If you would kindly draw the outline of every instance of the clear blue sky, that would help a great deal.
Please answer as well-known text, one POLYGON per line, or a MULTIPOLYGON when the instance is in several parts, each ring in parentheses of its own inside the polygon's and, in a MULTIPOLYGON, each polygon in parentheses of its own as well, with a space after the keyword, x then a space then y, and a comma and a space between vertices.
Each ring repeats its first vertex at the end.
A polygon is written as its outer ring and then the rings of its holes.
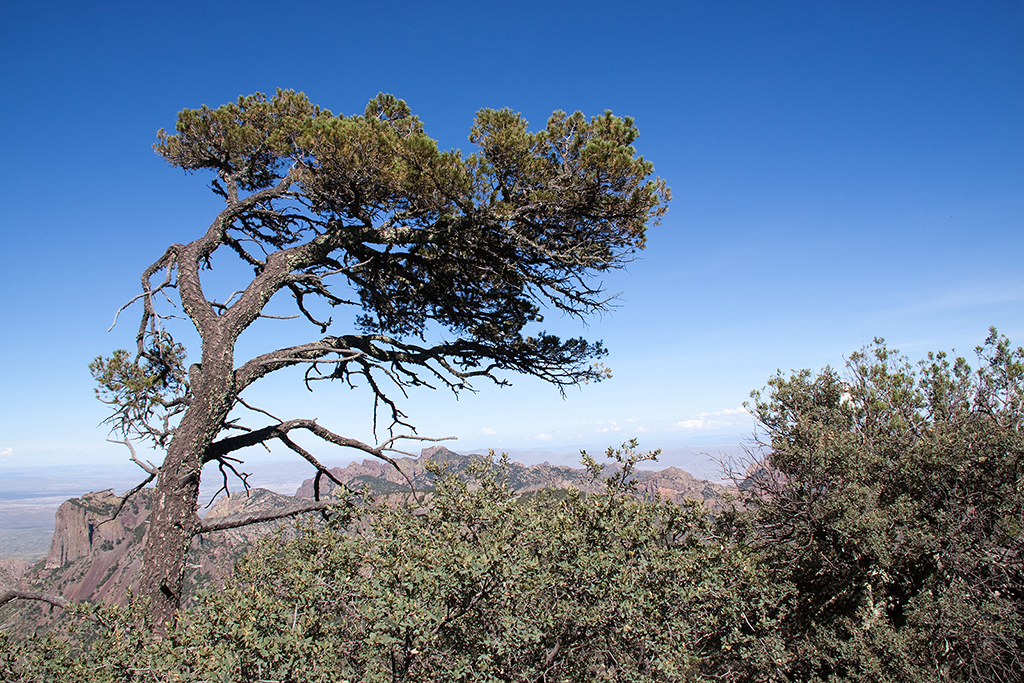
MULTIPOLYGON (((778 369, 842 365, 843 357, 878 335, 916 359, 932 348, 970 352, 992 325, 1024 344, 1024 5, 1019 2, 532 2, 62 3, 5 1, 0 8, 0 433, 0 459, 8 464, 123 461, 123 448, 105 443, 104 407, 93 398, 88 361, 132 342, 134 315, 107 333, 115 309, 137 292, 139 273, 170 244, 198 237, 219 207, 204 178, 171 169, 150 150, 158 128, 173 128, 176 111, 282 87, 300 90, 333 112, 358 113, 379 90, 405 98, 443 147, 471 148, 466 136, 477 108, 512 107, 539 127, 554 109, 635 116, 642 133, 638 147, 673 188, 674 202, 639 261, 607 280, 609 290, 622 293, 619 309, 582 329, 556 317, 550 329, 606 340, 614 379, 566 394, 526 378, 456 400, 440 392, 416 392, 402 405, 425 436, 458 435, 457 450, 482 447, 556 449, 615 443, 635 435, 648 447, 735 441, 753 426, 736 408, 778 369)), ((252 396, 284 417, 314 417, 340 432, 369 439, 370 411, 366 394, 326 385, 310 396, 296 381, 274 381, 252 396)), ((246 340, 245 350, 260 349, 259 337, 246 340)))

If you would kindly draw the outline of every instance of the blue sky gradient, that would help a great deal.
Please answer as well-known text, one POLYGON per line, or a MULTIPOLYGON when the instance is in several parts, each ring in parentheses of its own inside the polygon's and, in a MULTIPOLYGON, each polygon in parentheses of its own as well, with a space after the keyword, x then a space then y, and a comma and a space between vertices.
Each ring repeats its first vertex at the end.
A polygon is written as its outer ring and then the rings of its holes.
MULTIPOLYGON (((205 178, 170 168, 150 148, 160 127, 171 129, 180 108, 223 104, 244 94, 292 87, 335 113, 358 113, 379 90, 404 97, 442 147, 472 151, 467 136, 476 109, 511 107, 540 127, 554 109, 634 116, 642 134, 637 146, 673 189, 673 204, 639 260, 604 280, 610 292, 622 292, 615 312, 583 325, 552 315, 546 329, 606 341, 613 380, 560 394, 530 378, 456 398, 442 392, 418 391, 401 404, 424 436, 458 435, 454 448, 564 449, 610 445, 637 435, 645 447, 735 442, 754 428, 739 406, 778 369, 832 366, 877 335, 916 359, 929 350, 952 349, 969 356, 993 324, 1017 343, 1024 343, 1024 9, 1020 2, 815 2, 313 3, 63 3, 8 1, 0 9, 0 207, 0 464, 121 461, 124 448, 106 443, 105 408, 94 399, 87 364, 94 357, 131 344, 137 319, 132 309, 107 333, 114 311, 137 292, 139 274, 170 244, 199 236, 220 207, 205 178)), ((293 374, 266 380, 246 395, 283 417, 314 417, 340 433, 371 440, 368 394, 326 385, 309 395, 293 374)), ((281 331, 263 326, 242 339, 239 356, 271 348, 281 331)), ((343 455, 320 447, 326 460, 343 455)))

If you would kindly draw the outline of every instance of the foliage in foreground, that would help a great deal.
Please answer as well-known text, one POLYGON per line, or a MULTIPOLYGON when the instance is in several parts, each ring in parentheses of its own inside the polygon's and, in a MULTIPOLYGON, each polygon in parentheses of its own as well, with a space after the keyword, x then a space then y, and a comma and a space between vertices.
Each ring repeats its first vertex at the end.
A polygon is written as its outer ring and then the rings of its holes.
POLYGON ((760 551, 775 581, 786 581, 797 588, 778 625, 791 657, 790 674, 794 680, 921 680, 1024 681, 1024 349, 1015 349, 993 329, 984 345, 976 349, 982 366, 974 372, 964 359, 933 353, 915 366, 880 341, 850 357, 845 376, 827 368, 816 376, 807 371, 771 379, 767 398, 755 391, 752 410, 769 438, 766 457, 751 482, 752 532, 745 542, 760 551))
MULTIPOLYGON (((763 646, 746 625, 768 620, 751 587, 765 580, 752 560, 713 539, 712 523, 702 506, 640 500, 631 494, 628 473, 641 457, 629 448, 613 453, 625 467, 608 479, 604 494, 586 495, 574 490, 519 499, 502 481, 502 469, 481 462, 472 485, 454 476, 443 476, 429 508, 380 507, 364 518, 313 530, 286 544, 270 537, 241 563, 225 590, 203 596, 160 642, 144 638, 130 615, 101 610, 100 617, 113 621, 82 659, 73 659, 70 647, 49 640, 50 656, 32 662, 37 671, 74 670, 84 680, 478 681, 593 680, 669 681, 695 678, 703 668, 740 669, 742 656, 764 659, 763 646)), ((40 681, 45 675, 17 678, 8 659, 8 678, 40 681)), ((592 461, 588 462, 597 477, 603 469, 592 461)))
MULTIPOLYGON (((765 449, 745 482, 745 507, 712 520, 702 507, 639 499, 632 493, 628 473, 640 458, 631 447, 609 453, 622 465, 599 495, 571 491, 516 498, 502 480, 502 468, 483 461, 471 482, 447 475, 425 508, 381 507, 284 542, 270 538, 239 564, 227 589, 203 596, 160 641, 149 634, 142 606, 134 614, 90 607, 75 608, 107 623, 86 638, 45 638, 18 645, 0 638, 0 666, 5 680, 418 681, 1021 681, 1024 668, 1024 487, 1021 477, 1024 352, 993 332, 979 352, 981 369, 936 353, 916 367, 880 342, 850 357, 846 373, 806 371, 771 379, 766 395, 755 393, 751 408, 766 434, 765 449)), ((595 477, 602 468, 588 459, 595 477)))

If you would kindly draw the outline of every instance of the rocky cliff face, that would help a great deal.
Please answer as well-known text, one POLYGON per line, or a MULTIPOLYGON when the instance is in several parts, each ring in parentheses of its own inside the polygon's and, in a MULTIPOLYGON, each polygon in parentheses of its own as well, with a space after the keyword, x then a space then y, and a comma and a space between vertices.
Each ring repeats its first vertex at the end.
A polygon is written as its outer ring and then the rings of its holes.
POLYGON ((33 565, 25 560, 14 558, 12 559, 0 559, 0 570, 14 579, 19 579, 33 565))
POLYGON ((0 593, 15 587, 18 585, 20 579, 31 566, 28 562, 20 559, 4 559, 0 561, 0 593))
MULTIPOLYGON (((56 513, 55 531, 47 558, 31 568, 11 563, 11 568, 19 570, 17 577, 4 565, 0 565, 0 590, 15 587, 61 595, 71 601, 85 600, 125 605, 130 590, 135 587, 140 568, 148 523, 150 490, 142 490, 114 517, 120 498, 110 490, 90 493, 63 503, 56 513)), ((232 569, 234 562, 252 542, 289 522, 272 522, 206 534, 193 540, 188 560, 187 593, 189 597, 199 588, 217 588, 232 569)), ((293 498, 255 488, 249 494, 220 499, 206 514, 207 519, 271 509, 288 504, 293 498)), ((11 603, 0 609, 0 623, 15 632, 29 633, 59 617, 59 613, 35 603, 11 603)))
POLYGON ((704 480, 698 479, 689 473, 675 467, 670 467, 663 470, 651 472, 645 471, 637 475, 637 491, 642 494, 681 503, 685 500, 703 501, 706 507, 713 512, 723 509, 726 505, 722 497, 730 491, 727 487, 704 480))
POLYGON ((55 518, 55 530, 49 553, 41 567, 28 573, 24 579, 34 589, 57 593, 70 600, 89 599, 116 602, 123 600, 141 563, 140 540, 145 536, 145 525, 149 510, 149 491, 142 491, 114 518, 120 499, 112 490, 87 493, 81 498, 68 500, 58 508, 55 518))

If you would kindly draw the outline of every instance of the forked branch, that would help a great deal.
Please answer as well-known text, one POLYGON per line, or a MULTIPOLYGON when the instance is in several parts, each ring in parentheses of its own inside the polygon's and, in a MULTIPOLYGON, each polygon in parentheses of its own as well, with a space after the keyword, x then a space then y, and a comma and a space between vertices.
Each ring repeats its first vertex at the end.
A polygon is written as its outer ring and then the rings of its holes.
POLYGON ((105 520, 101 524, 111 521, 117 517, 130 499, 134 496, 157 477, 159 473, 159 469, 151 462, 144 463, 139 459, 133 446, 128 439, 121 440, 107 439, 112 443, 120 443, 126 445, 129 449, 131 453, 131 460, 141 467, 148 475, 143 481, 127 492, 120 499, 119 504, 115 512, 109 519, 105 520))

